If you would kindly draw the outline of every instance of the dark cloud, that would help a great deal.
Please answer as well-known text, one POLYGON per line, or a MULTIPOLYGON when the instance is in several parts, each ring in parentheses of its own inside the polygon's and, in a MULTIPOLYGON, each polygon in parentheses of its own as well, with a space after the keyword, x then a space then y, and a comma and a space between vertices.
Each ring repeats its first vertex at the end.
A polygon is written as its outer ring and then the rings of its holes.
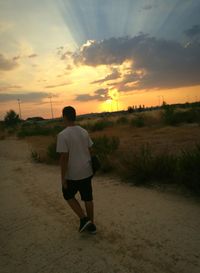
POLYGON ((156 6, 151 4, 147 4, 143 6, 142 9, 145 10, 150 10, 154 8, 156 6))
POLYGON ((21 102, 27 102, 40 101, 45 98, 47 98, 47 93, 43 92, 28 92, 24 93, 0 93, 0 102, 4 102, 13 101, 19 99, 23 101, 21 102))
POLYGON ((3 92, 14 89, 19 89, 23 87, 19 85, 6 85, 4 86, 0 86, 0 92, 3 92))
POLYGON ((19 54, 18 56, 13 57, 13 61, 19 60, 21 58, 19 54))
POLYGON ((55 85, 50 85, 44 87, 46 88, 53 88, 65 86, 71 84, 71 82, 65 82, 67 83, 63 83, 55 85))
POLYGON ((0 55, 0 70, 5 71, 7 71, 15 69, 18 65, 18 64, 14 58, 16 57, 12 58, 14 59, 9 59, 5 58, 1 53, 0 55))
POLYGON ((98 80, 92 82, 92 84, 100 83, 104 83, 104 82, 120 78, 121 74, 120 73, 117 69, 113 69, 112 73, 107 75, 105 78, 98 80))
POLYGON ((196 37, 194 38, 199 37, 200 37, 200 25, 193 25, 192 27, 184 31, 184 32, 188 37, 192 39, 192 38, 196 37))
POLYGON ((200 84, 200 43, 192 43, 186 47, 175 41, 154 38, 144 34, 141 34, 132 38, 128 37, 107 39, 99 42, 95 41, 91 45, 84 47, 79 51, 74 54, 74 62, 77 64, 82 64, 91 66, 106 65, 121 64, 127 60, 132 62, 131 72, 127 73, 122 80, 120 84, 118 82, 115 87, 119 87, 123 90, 129 90, 157 88, 171 88, 196 85, 200 84))
POLYGON ((77 95, 75 99, 76 101, 80 101, 83 102, 96 100, 99 101, 104 101, 110 98, 109 93, 108 95, 109 90, 107 89, 99 89, 95 91, 93 95, 88 94, 88 93, 77 95))
POLYGON ((34 53, 35 54, 28 55, 28 58, 33 58, 38 57, 38 55, 34 53))
POLYGON ((59 47, 55 50, 57 50, 57 54, 61 60, 65 60, 71 57, 72 56, 72 52, 69 50, 68 50, 62 46, 60 47, 59 47))

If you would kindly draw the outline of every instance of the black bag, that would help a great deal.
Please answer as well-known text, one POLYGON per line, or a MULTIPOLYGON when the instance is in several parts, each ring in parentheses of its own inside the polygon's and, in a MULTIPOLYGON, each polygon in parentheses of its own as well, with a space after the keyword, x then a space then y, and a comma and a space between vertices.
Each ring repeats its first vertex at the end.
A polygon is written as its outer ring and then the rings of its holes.
POLYGON ((90 157, 92 158, 91 159, 93 172, 95 175, 96 171, 98 171, 100 169, 101 165, 100 161, 98 157, 99 156, 94 155, 90 157))

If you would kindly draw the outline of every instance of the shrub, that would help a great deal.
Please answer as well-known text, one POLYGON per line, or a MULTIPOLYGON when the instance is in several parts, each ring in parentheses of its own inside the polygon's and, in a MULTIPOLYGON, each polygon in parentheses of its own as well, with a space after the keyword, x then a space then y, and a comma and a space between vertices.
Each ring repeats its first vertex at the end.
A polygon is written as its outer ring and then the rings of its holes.
POLYGON ((117 124, 123 124, 121 125, 125 124, 128 124, 129 121, 128 118, 123 116, 124 117, 119 117, 116 121, 117 124))
POLYGON ((19 137, 34 136, 43 135, 45 136, 54 134, 53 133, 53 132, 52 128, 48 127, 43 127, 39 125, 34 125, 30 127, 22 127, 20 131, 18 132, 17 136, 19 137))
POLYGON ((131 124, 136 127, 144 127, 145 126, 145 122, 144 117, 143 115, 138 115, 131 120, 131 124))
POLYGON ((159 181, 163 181, 167 182, 173 181, 176 171, 176 167, 177 161, 175 157, 166 152, 158 155, 153 154, 151 146, 147 142, 147 144, 142 145, 139 151, 134 153, 129 153, 122 157, 121 162, 123 169, 123 174, 127 179, 132 181, 134 184, 138 185, 151 184, 151 182, 159 181))
POLYGON ((52 129, 52 134, 55 135, 56 135, 64 129, 65 129, 65 127, 60 125, 55 125, 52 129))
POLYGON ((164 105, 163 108, 162 118, 165 124, 168 125, 176 125, 177 123, 176 119, 175 118, 175 110, 173 106, 168 105, 164 105))
POLYGON ((11 110, 7 112, 4 118, 5 125, 9 127, 9 126, 12 127, 17 125, 20 121, 19 115, 17 114, 16 113, 14 110, 11 110))
POLYGON ((195 193, 200 194, 200 144, 197 144, 195 148, 189 151, 183 150, 179 156, 173 155, 168 152, 164 152, 159 154, 153 154, 152 149, 149 144, 144 144, 138 152, 132 153, 127 153, 121 157, 119 167, 120 165, 119 171, 122 176, 136 185, 149 185, 157 183, 167 183, 185 186, 187 188, 195 193))
POLYGON ((101 169, 103 172, 107 172, 113 169, 114 167, 112 163, 112 156, 119 146, 119 138, 115 137, 112 137, 110 138, 104 135, 104 136, 97 137, 93 139, 94 143, 93 150, 94 148, 95 153, 99 156, 101 163, 101 169))
POLYGON ((89 122, 85 124, 82 124, 82 127, 91 132, 100 131, 104 130, 105 128, 113 126, 114 122, 111 121, 107 119, 101 119, 103 120, 99 120, 94 123, 89 123, 89 122))
POLYGON ((169 105, 164 105, 163 108, 162 118, 165 124, 174 126, 179 124, 182 123, 189 123, 200 122, 200 109, 198 108, 192 108, 188 110, 184 111, 175 111, 174 107, 169 105))
POLYGON ((200 194, 200 144, 197 144, 195 148, 189 151, 183 150, 182 153, 179 158, 179 164, 178 175, 180 179, 180 183, 181 181, 186 187, 195 192, 200 194))

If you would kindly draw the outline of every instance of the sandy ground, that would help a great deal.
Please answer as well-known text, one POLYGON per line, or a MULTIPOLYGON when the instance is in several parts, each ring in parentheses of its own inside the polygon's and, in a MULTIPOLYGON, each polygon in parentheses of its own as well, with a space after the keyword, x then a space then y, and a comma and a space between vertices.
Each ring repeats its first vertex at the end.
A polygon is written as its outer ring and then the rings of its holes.
POLYGON ((0 174, 1 178, 0 187, 0 246, 1 250, 0 265, 0 273, 7 273, 110 273, 160 273, 164 272, 175 273, 200 273, 200 204, 188 198, 167 193, 162 193, 157 191, 133 187, 121 183, 114 178, 96 177, 93 182, 94 191, 96 222, 99 231, 95 236, 86 233, 78 234, 79 221, 71 211, 62 197, 58 167, 37 164, 30 161, 30 147, 24 142, 13 139, 0 141, 0 174))

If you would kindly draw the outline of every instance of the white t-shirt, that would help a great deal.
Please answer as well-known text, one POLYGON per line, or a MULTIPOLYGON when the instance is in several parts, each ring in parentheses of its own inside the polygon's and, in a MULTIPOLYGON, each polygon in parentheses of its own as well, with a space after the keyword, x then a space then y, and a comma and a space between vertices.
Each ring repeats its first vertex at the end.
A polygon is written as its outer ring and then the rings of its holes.
POLYGON ((67 179, 74 180, 79 180, 92 176, 93 173, 91 163, 91 158, 90 153, 88 148, 92 146, 94 144, 93 143, 87 131, 81 127, 79 126, 69 126, 59 133, 57 137, 57 152, 62 153, 69 153, 68 167, 67 170, 65 178, 67 179))

